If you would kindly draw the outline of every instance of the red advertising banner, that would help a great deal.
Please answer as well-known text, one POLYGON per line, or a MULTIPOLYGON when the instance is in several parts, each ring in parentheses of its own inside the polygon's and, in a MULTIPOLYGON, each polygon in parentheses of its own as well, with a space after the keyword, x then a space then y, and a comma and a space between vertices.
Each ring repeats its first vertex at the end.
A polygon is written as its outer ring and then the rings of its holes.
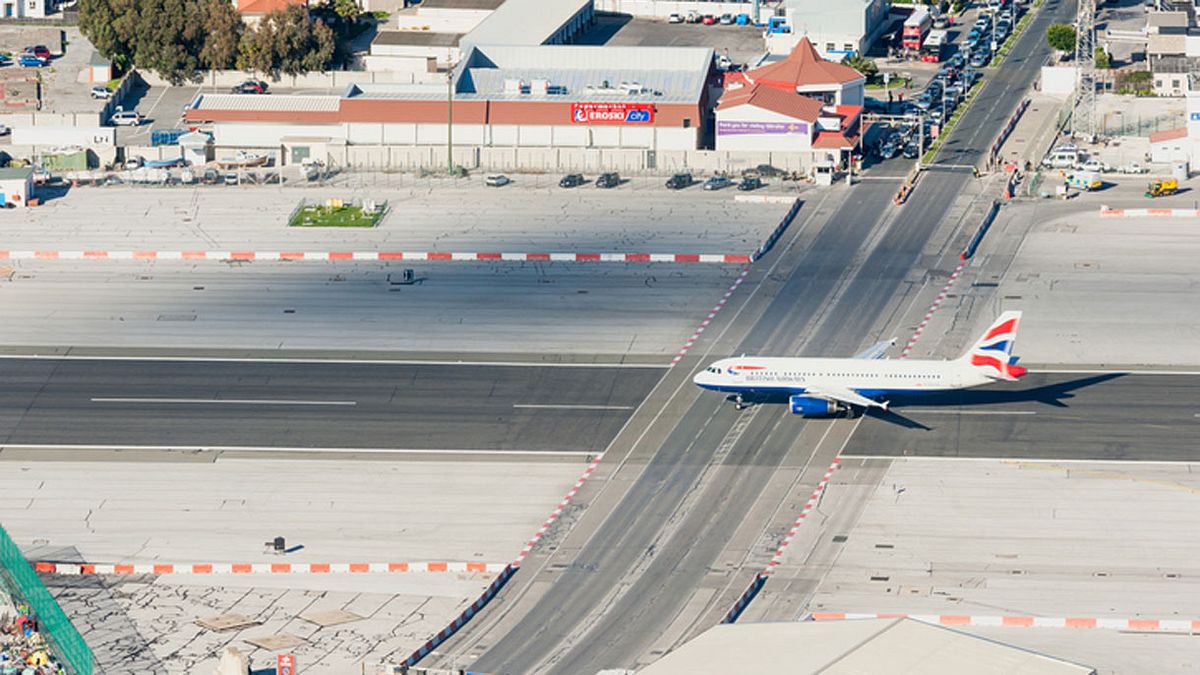
POLYGON ((295 666, 295 660, 293 655, 289 654, 279 654, 277 657, 277 666, 276 671, 277 675, 296 675, 295 666))
POLYGON ((647 103, 596 103, 580 102, 571 104, 571 119, 573 123, 580 124, 652 124, 654 117, 654 105, 647 103))

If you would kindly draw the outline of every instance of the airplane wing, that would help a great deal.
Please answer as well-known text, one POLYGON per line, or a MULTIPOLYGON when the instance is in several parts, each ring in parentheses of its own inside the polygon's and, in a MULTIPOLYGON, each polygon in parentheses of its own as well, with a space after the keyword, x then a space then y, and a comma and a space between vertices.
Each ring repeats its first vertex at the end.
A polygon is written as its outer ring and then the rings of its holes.
POLYGON ((879 342, 856 355, 852 358, 859 359, 872 360, 879 359, 883 359, 887 358, 886 354, 886 350, 897 343, 896 337, 891 339, 879 342))
POLYGON ((828 398, 837 401, 862 407, 878 407, 887 410, 887 402, 881 403, 872 399, 865 397, 850 389, 845 387, 825 385, 813 385, 806 388, 806 393, 828 398))

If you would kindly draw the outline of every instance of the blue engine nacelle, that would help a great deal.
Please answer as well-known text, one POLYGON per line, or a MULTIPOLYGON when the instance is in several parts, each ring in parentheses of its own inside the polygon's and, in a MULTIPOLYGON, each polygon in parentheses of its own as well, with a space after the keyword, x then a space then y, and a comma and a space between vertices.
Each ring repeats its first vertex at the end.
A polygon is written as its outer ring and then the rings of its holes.
POLYGON ((840 405, 835 402, 826 399, 795 395, 789 397, 789 406, 792 414, 798 414, 806 417, 823 416, 830 416, 839 414, 841 411, 840 405))

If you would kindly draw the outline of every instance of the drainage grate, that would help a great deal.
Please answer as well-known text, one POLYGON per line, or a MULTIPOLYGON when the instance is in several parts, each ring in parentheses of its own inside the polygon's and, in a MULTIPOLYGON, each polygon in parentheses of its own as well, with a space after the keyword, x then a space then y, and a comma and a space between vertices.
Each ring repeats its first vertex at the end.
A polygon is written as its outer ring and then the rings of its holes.
POLYGON ((895 548, 893 544, 876 544, 875 547, 877 549, 893 549, 895 548))
POLYGON ((836 535, 832 538, 833 543, 842 543, 847 542, 848 536, 844 535, 836 535))
POLYGON ((890 580, 890 576, 871 576, 870 581, 886 582, 890 580))

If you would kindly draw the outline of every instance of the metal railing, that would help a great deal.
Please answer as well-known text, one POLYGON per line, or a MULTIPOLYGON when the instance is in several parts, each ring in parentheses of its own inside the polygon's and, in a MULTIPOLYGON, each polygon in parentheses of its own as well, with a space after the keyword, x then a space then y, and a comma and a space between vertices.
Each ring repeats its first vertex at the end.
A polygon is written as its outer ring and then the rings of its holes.
POLYGON ((0 526, 0 574, 18 597, 30 607, 39 622, 40 631, 46 638, 53 650, 75 675, 93 675, 93 653, 19 549, 6 532, 0 526))

